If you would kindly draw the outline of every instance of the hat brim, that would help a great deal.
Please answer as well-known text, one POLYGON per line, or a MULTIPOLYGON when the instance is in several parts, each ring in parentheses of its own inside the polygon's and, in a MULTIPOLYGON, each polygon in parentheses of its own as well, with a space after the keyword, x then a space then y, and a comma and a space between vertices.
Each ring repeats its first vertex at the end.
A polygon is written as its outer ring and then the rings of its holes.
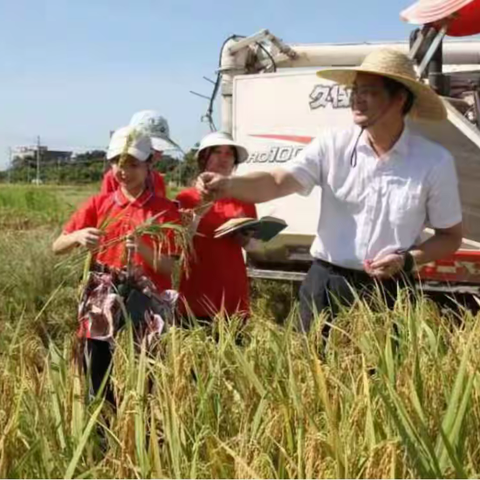
POLYGON ((183 153, 184 153, 180 146, 172 140, 170 139, 164 139, 159 137, 155 137, 151 136, 151 141, 153 150, 162 151, 160 152, 171 150, 178 150, 183 153))
POLYGON ((230 146, 235 148, 237 152, 238 159, 238 163, 244 163, 248 159, 249 155, 247 149, 243 146, 233 141, 227 140, 222 140, 217 143, 213 143, 200 149, 196 153, 196 159, 198 159, 200 153, 208 148, 216 147, 221 146, 230 146))
POLYGON ((355 80, 357 73, 373 74, 393 79, 402 84, 411 91, 415 99, 410 115, 413 118, 435 121, 441 121, 447 119, 447 111, 441 98, 428 86, 420 82, 409 77, 394 74, 390 74, 386 72, 358 67, 351 68, 325 69, 317 72, 318 77, 338 83, 347 86, 352 86, 355 80))
POLYGON ((151 153, 147 153, 136 148, 131 147, 125 152, 124 148, 119 148, 109 149, 106 156, 107 160, 110 160, 125 153, 135 158, 139 161, 144 162, 151 156, 151 153))

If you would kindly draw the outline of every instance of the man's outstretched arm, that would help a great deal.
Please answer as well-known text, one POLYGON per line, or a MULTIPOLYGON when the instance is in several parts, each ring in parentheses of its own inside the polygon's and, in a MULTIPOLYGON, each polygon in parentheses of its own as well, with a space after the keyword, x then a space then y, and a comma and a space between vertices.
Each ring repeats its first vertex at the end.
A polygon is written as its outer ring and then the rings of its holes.
POLYGON ((241 176, 223 176, 215 173, 205 172, 199 176, 196 183, 196 187, 205 198, 219 198, 232 197, 248 203, 261 203, 302 191, 303 187, 293 174, 281 168, 277 168, 269 172, 256 172, 241 176))

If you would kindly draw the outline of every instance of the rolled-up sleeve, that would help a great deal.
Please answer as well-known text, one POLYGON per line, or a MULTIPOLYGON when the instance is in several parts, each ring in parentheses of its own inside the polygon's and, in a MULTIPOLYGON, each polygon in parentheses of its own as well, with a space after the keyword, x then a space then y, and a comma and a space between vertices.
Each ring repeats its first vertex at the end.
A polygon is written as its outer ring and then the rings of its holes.
POLYGON ((293 175, 297 181, 301 184, 302 189, 299 193, 305 196, 309 195, 315 186, 320 186, 322 181, 322 175, 321 166, 323 155, 323 147, 321 137, 317 137, 309 144, 291 161, 284 166, 282 168, 293 175))
POLYGON ((63 234, 68 234, 81 229, 92 227, 93 228, 98 228, 98 207, 97 196, 93 196, 83 203, 72 215, 63 228, 63 234))
POLYGON ((449 228, 461 222, 462 220, 462 212, 457 174, 453 157, 449 154, 443 157, 432 171, 429 177, 428 189, 427 208, 428 221, 431 227, 440 229, 449 228))

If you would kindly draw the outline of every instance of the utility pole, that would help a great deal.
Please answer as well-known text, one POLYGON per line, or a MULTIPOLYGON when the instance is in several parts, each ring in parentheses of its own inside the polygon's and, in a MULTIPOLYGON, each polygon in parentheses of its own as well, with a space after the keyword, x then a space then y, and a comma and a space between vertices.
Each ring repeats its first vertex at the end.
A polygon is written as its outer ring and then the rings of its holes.
POLYGON ((9 152, 8 157, 9 158, 8 162, 7 173, 8 179, 8 183, 11 183, 11 179, 12 161, 12 149, 10 146, 8 149, 9 152))
POLYGON ((40 184, 40 136, 37 136, 37 142, 36 161, 36 185, 39 186, 40 184))

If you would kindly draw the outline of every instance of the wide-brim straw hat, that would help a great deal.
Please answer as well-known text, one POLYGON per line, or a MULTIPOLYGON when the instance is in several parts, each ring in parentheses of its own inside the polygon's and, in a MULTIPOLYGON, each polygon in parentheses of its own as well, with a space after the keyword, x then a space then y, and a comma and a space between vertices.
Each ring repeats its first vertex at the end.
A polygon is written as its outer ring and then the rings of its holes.
POLYGON ((326 69, 318 71, 317 75, 322 78, 341 84, 348 86, 352 86, 358 73, 374 74, 393 79, 402 84, 414 95, 414 101, 413 106, 410 112, 410 117, 415 118, 436 121, 444 120, 447 116, 446 109, 441 98, 427 85, 417 80, 412 61, 407 56, 400 52, 392 49, 386 49, 382 48, 374 51, 367 56, 359 67, 326 69))

